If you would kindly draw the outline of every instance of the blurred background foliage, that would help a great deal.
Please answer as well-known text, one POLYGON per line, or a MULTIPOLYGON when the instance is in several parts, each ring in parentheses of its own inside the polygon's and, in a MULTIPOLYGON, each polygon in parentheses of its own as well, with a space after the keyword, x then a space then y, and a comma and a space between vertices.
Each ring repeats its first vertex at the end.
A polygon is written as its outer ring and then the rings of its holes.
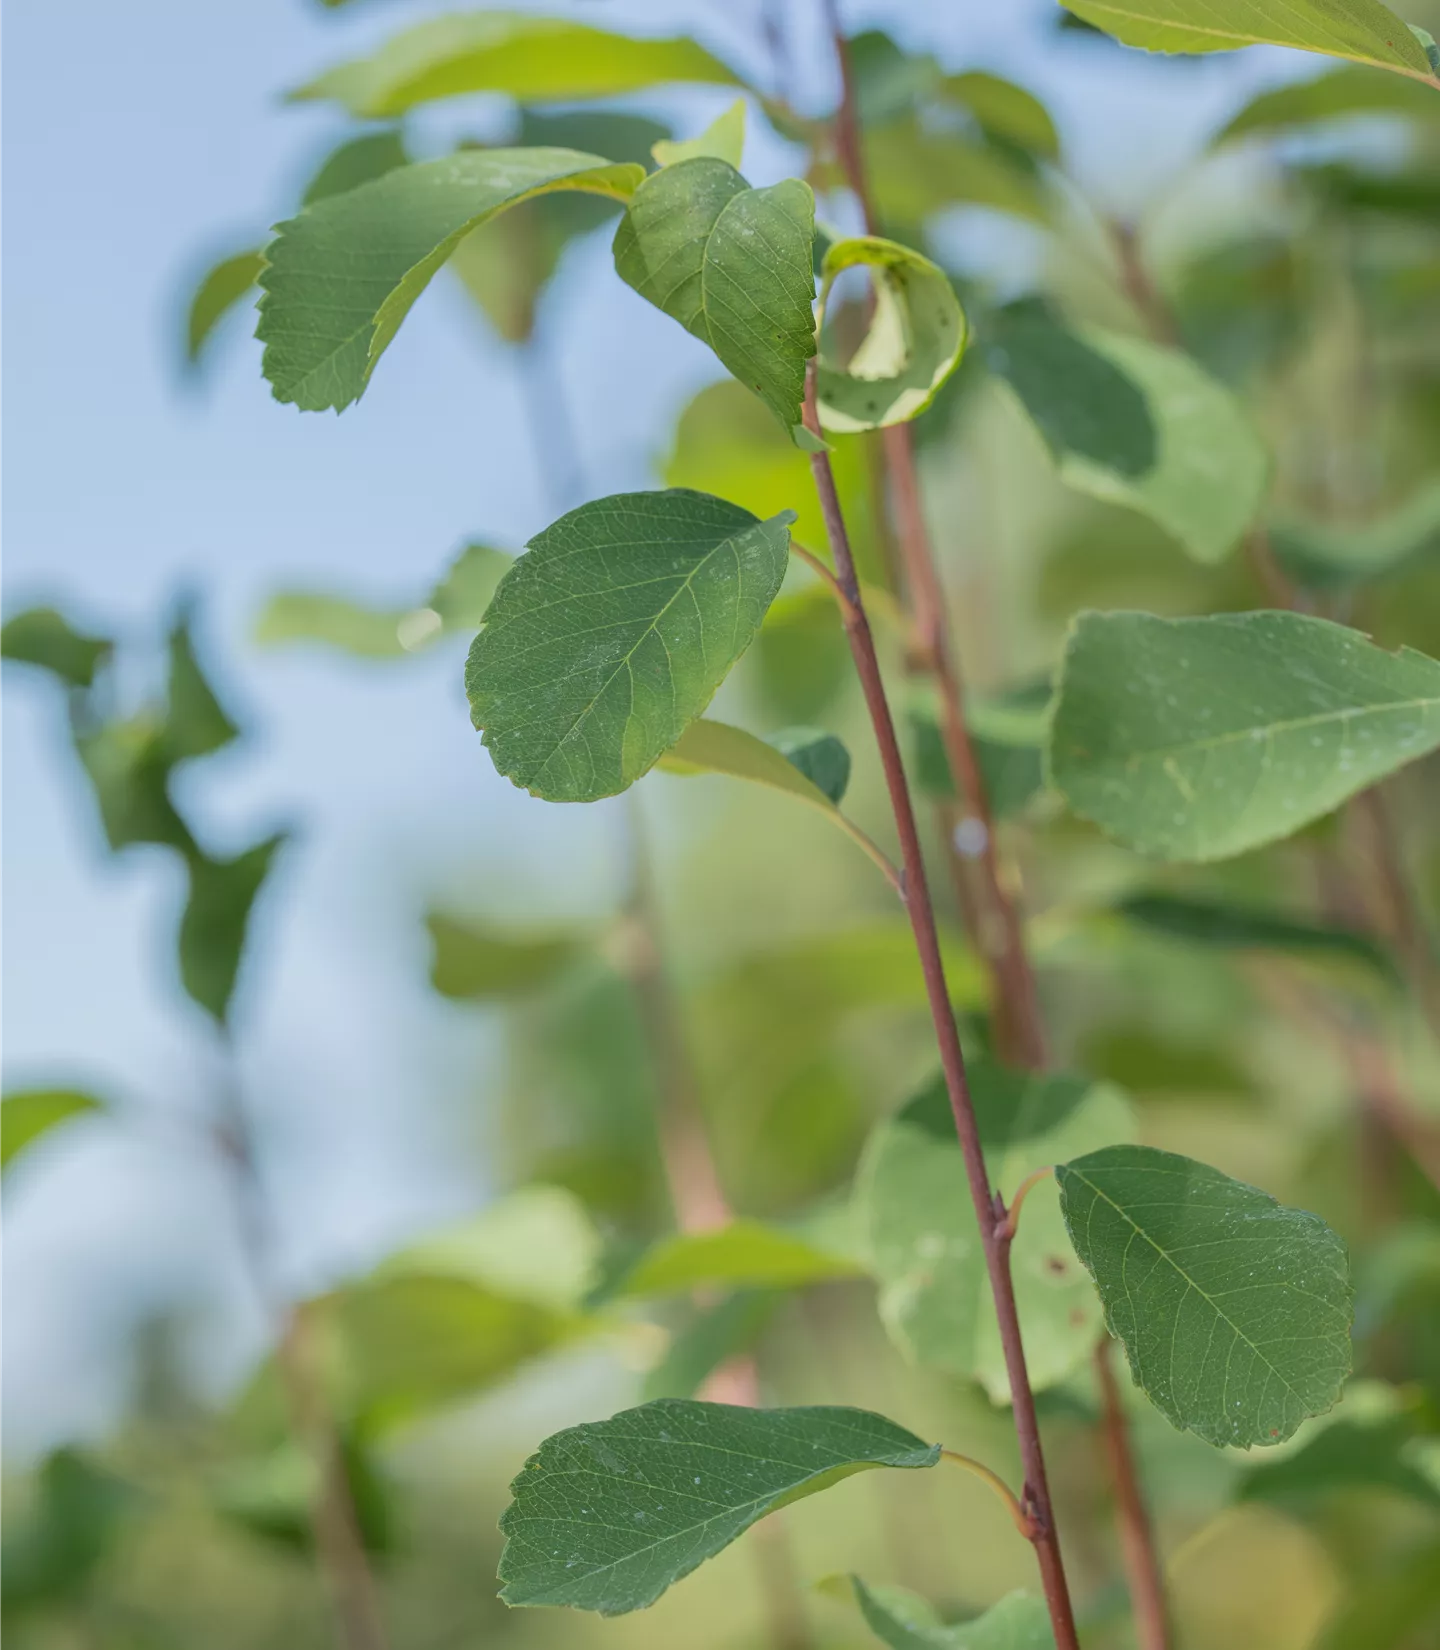
MULTIPOLYGON (((333 1633, 307 1515, 318 1481, 286 1360, 302 1358, 379 1580, 395 1646, 860 1644, 860 1618, 811 1584, 846 1568, 921 1591, 950 1614, 976 1610, 1030 1579, 1030 1553, 973 1482, 864 1476, 740 1544, 644 1614, 613 1622, 503 1610, 492 1583, 507 1483, 541 1435, 648 1395, 690 1393, 750 1353, 766 1400, 870 1406, 1017 1476, 1009 1421, 976 1384, 904 1360, 884 1337, 847 1199, 867 1136, 926 1079, 934 1058, 910 938, 875 870, 806 810, 716 778, 659 775, 594 819, 609 858, 582 899, 485 875, 487 820, 473 820, 477 875, 413 914, 439 997, 494 1028, 504 1052, 477 1075, 455 1145, 482 1164, 493 1201, 295 1299, 277 1275, 268 1186, 286 1142, 258 1138, 234 1052, 266 961, 245 951, 252 903, 284 924, 286 830, 221 851, 194 822, 211 758, 247 734, 212 682, 194 603, 175 601, 161 647, 32 607, 6 623, 5 656, 48 677, 110 851, 160 848, 184 873, 173 977, 206 1015, 207 1106, 161 1121, 62 1070, 9 1077, 3 1111, 7 1203, 58 1195, 66 1140, 80 1131, 156 1127, 184 1136, 179 1163, 220 1164, 251 1288, 279 1347, 215 1388, 194 1377, 182 1303, 137 1315, 127 1411, 114 1428, 8 1464, 3 1611, 16 1647, 320 1645, 333 1633), (731 1213, 741 1222, 714 1252, 654 1245, 731 1213)), ((1357 1376, 1342 1406, 1263 1459, 1207 1448, 1136 1402, 1133 1418, 1185 1647, 1417 1650, 1440 1643, 1440 1061, 1393 932, 1373 922, 1376 846, 1353 809, 1278 845, 1212 867, 1153 867, 1066 816, 1045 789, 1039 756, 1050 678, 1071 614, 1086 606, 1196 615, 1269 605, 1264 561, 1229 552, 1223 498, 1184 516, 1139 494, 1125 449, 1095 452, 1084 409, 1132 393, 1103 339, 1178 344, 1237 397, 1272 458, 1260 485, 1274 557, 1309 609, 1440 656, 1440 97, 1412 83, 1315 61, 1241 108, 1132 216, 1119 220, 1066 167, 1069 136, 1016 78, 927 54, 925 6, 855 40, 855 71, 879 216, 954 272, 977 342, 921 431, 926 492, 1003 832, 1005 871, 1023 890, 1059 1061, 1129 1092, 1144 1141, 1195 1155, 1327 1218, 1351 1245, 1357 1277, 1357 1376)), ((603 488, 582 473, 548 339, 552 281, 571 244, 606 232, 607 203, 559 196, 528 203, 467 240, 452 273, 521 363, 553 509, 603 488)), ((514 548, 474 542, 449 564, 412 546, 388 606, 339 587, 277 587, 254 620, 253 645, 361 659, 378 676, 433 648, 456 662, 514 548)), ((796 577, 720 701, 723 715, 763 731, 816 723, 845 736, 857 759, 849 806, 884 841, 884 798, 834 609, 796 577)), ((822 543, 805 461, 756 401, 726 380, 681 406, 652 481, 715 491, 764 515, 793 506, 801 543, 822 543)), ((1068 1553, 1088 1635, 1097 1650, 1131 1642, 1085 1357, 1041 1395, 1068 1553)), ((488 125, 486 141, 569 145, 627 160, 705 124, 691 96, 576 100, 584 73, 559 49, 488 125)), ((834 84, 793 65, 820 37, 784 5, 758 10, 751 130, 786 167, 806 152, 824 220, 849 212, 821 126, 834 84)), ((259 227, 202 279, 178 328, 193 373, 235 344, 265 238, 259 227)), ((288 210, 377 176, 434 141, 397 95, 332 151, 288 210)), ((1403 773, 1385 798, 1428 923, 1440 913, 1440 772, 1433 761, 1403 773)), ((869 442, 841 445, 836 464, 883 630, 894 555, 869 442)), ((941 831, 949 815, 932 706, 918 689, 906 703, 912 765, 941 831)), ((951 912, 952 985, 972 1049, 987 1046, 984 979, 951 912)), ((1121 51, 1039 7, 1026 44, 1035 55, 1121 51)), ((1143 69, 1182 80, 1203 70, 1177 59, 1143 69)), ((906 663, 895 625, 884 636, 897 681, 906 663)), ((477 492, 506 486, 476 453, 477 492)))

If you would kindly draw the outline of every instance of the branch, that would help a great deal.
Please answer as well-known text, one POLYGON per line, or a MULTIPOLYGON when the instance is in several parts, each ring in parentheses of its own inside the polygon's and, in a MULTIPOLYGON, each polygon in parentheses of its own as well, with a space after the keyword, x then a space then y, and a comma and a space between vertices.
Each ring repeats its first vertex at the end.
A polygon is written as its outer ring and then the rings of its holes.
MULTIPOLYGON (((996 1232, 997 1199, 990 1186, 947 983, 916 821, 900 750, 861 593, 828 453, 820 450, 810 458, 838 580, 854 613, 845 619, 845 629, 880 752, 888 792, 902 850, 906 906, 918 952, 949 1098, 983 1245, 1010 1386, 1025 1483, 1024 1500, 1058 1650, 1078 1650, 1078 1639, 1057 1535, 1033 1395, 1029 1382, 1009 1264, 1009 1245, 996 1232)), ((818 435, 814 362, 807 373, 805 422, 818 435)))
POLYGON ((1111 1342, 1107 1333, 1096 1346, 1094 1360, 1102 1401, 1105 1443, 1116 1495, 1118 1525, 1134 1615, 1138 1650, 1169 1650, 1170 1639, 1162 1577, 1151 1524, 1140 1486, 1130 1442, 1129 1430, 1111 1360, 1111 1342))

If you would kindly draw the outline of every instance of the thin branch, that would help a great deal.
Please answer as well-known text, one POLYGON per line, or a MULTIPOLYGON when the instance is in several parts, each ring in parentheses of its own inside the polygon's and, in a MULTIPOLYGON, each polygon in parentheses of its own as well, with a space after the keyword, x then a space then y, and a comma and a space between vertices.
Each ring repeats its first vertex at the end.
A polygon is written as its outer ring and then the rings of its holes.
POLYGON ((1001 1477, 992 1470, 972 1458, 954 1451, 942 1448, 940 1452, 942 1459, 960 1467, 983 1481, 1002 1499, 1019 1533, 1027 1540, 1034 1540, 1036 1531, 1033 1520, 1001 1477))
POLYGON ((1377 784, 1357 795, 1350 806, 1369 834, 1375 878, 1371 903, 1375 913, 1374 926, 1397 948, 1410 978, 1417 1000, 1436 1037, 1440 1040, 1440 984, 1433 937, 1427 930, 1422 905, 1409 877, 1388 798, 1377 784))
POLYGON ((1126 1417, 1111 1360, 1111 1342, 1107 1333, 1096 1346, 1094 1361, 1102 1402, 1105 1444, 1116 1494, 1118 1526, 1135 1619, 1138 1650, 1168 1650, 1171 1644, 1162 1576, 1149 1515, 1140 1488, 1126 1417))
POLYGON ((1053 1177, 1055 1170, 1053 1165, 1046 1165, 1027 1176, 1022 1180, 1004 1214, 996 1223, 997 1235, 1007 1241, 1014 1241, 1023 1204, 1029 1194, 1036 1186, 1053 1177))
MULTIPOLYGON (((1009 1244, 996 1233, 997 1199, 990 1186, 946 978, 916 820, 893 721, 864 607, 828 452, 819 451, 810 460, 838 578, 855 613, 844 625, 879 749, 902 852, 906 891, 905 904, 916 942, 950 1102, 984 1250, 1010 1387, 1025 1483, 1023 1504, 1032 1523, 1034 1545, 1058 1650, 1078 1650, 1078 1639, 1062 1560, 1009 1265, 1009 1244)), ((813 361, 807 375, 805 419, 813 434, 819 434, 813 361)))

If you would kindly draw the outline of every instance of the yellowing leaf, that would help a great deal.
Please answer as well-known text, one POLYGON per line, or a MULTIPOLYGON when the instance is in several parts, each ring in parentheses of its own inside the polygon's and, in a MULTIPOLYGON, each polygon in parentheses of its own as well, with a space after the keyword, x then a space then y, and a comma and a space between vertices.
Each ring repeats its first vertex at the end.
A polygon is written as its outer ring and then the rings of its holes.
POLYGON ((696 138, 688 140, 660 140, 653 145, 652 154, 657 163, 663 167, 689 159, 706 156, 721 159, 737 170, 742 164, 746 127, 746 107, 744 99, 735 102, 696 138))

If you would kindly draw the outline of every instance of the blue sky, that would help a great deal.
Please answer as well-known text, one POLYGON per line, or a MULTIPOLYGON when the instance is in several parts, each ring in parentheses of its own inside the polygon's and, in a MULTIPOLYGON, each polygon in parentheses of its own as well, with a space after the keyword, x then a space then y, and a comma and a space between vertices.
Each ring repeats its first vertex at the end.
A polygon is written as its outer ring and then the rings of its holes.
MULTIPOLYGON (((256 930, 256 973, 242 1005, 243 1079, 269 1149, 287 1269, 301 1288, 365 1262, 403 1234, 476 1204, 485 1176, 463 1117, 491 1056, 486 1026, 428 996, 418 915, 430 893, 466 891, 502 915, 518 889, 563 909, 606 907, 617 850, 606 812, 545 808, 495 778, 467 724, 454 648, 384 671, 305 654, 260 655, 246 639, 258 604, 277 583, 318 583, 405 601, 423 589, 468 535, 516 547, 549 518, 512 360, 443 281, 420 303, 361 404, 339 419, 277 406, 259 378, 257 347, 236 328, 201 386, 184 384, 177 363, 182 294, 210 256, 246 245, 280 214, 340 126, 326 110, 281 107, 277 92, 432 8, 395 0, 328 15, 310 0, 10 0, 5 19, 5 609, 56 598, 81 619, 152 637, 179 588, 199 592, 218 677, 256 736, 186 778, 212 844, 236 847, 279 821, 301 828, 256 930)), ((22 1167, 6 1194, 6 1445, 18 1453, 104 1427, 123 1391, 117 1352, 138 1313, 182 1302, 200 1312, 196 1354, 217 1380, 238 1369, 259 1331, 238 1274, 223 1193, 190 1129, 217 1071, 205 1024, 172 987, 166 948, 181 893, 173 867, 145 850, 111 862, 64 750, 61 705, 47 683, 15 669, 4 680, 4 1072, 6 1084, 79 1079, 116 1098, 124 1123, 84 1125, 22 1167)), ((1002 5, 852 3, 850 26, 884 22, 955 67, 991 66, 1031 85, 1051 102, 1081 172, 1129 206, 1255 84, 1312 67, 1268 52, 1177 69, 1052 36, 1050 0, 1002 5)), ((549 297, 549 340, 595 492, 651 483, 668 420, 714 369, 701 348, 604 274, 605 247, 587 244, 570 257, 549 297)), ((616 28, 696 33, 721 54, 759 66, 758 1, 591 3, 566 8, 616 28)), ((811 0, 794 0, 795 54, 808 100, 822 107, 830 71, 811 0)), ((724 99, 699 92, 654 101, 683 129, 698 129, 724 99)), ((485 102, 431 117, 431 138, 497 118, 485 102)), ((748 163, 757 182, 784 170, 784 146, 756 140, 748 163)))

